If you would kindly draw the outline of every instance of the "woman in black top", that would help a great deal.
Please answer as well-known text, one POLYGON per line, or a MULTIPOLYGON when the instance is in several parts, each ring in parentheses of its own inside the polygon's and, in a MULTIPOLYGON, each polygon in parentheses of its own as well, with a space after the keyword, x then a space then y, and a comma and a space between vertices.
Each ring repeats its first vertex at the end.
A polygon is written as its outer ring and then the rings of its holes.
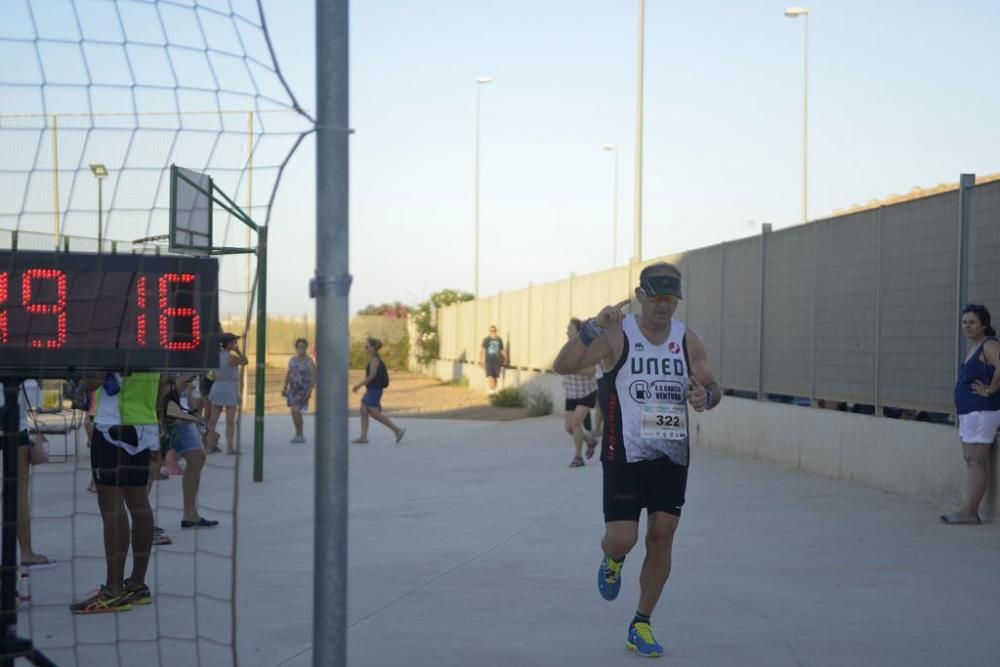
POLYGON ((352 443, 364 444, 368 442, 367 437, 369 422, 369 417, 388 427, 395 434, 397 444, 402 440, 406 429, 397 427, 390 419, 381 414, 381 401, 382 393, 389 383, 388 372, 383 361, 377 353, 383 344, 379 340, 370 337, 366 339, 365 351, 369 358, 364 379, 351 389, 356 394, 363 386, 366 390, 360 404, 361 426, 361 436, 352 443))

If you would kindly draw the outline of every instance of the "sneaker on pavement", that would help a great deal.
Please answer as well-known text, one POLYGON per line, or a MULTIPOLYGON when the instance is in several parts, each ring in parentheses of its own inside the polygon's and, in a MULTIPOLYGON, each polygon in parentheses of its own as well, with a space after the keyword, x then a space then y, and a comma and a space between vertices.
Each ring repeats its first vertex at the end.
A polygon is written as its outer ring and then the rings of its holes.
POLYGON ((134 586, 130 580, 126 579, 124 583, 125 587, 124 595, 129 603, 136 605, 148 605, 152 603, 152 597, 151 592, 148 586, 144 584, 140 586, 134 586))
POLYGON ((75 614, 88 614, 111 613, 128 611, 132 609, 132 605, 126 592, 116 595, 111 593, 103 584, 97 593, 82 601, 70 605, 71 612, 75 614))
POLYGON ((648 623, 640 622, 632 625, 629 630, 628 640, 626 645, 628 650, 642 657, 662 657, 664 649, 654 638, 652 632, 652 626, 648 623))
POLYGON ((623 565, 623 561, 619 562, 612 559, 607 555, 605 555, 600 566, 598 576, 598 585, 601 596, 606 600, 613 600, 617 598, 621 587, 621 573, 623 565))

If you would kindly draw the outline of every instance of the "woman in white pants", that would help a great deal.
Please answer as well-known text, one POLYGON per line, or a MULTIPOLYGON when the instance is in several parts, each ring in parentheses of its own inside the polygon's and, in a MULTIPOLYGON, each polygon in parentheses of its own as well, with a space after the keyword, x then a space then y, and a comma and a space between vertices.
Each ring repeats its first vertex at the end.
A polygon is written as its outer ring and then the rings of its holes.
POLYGON ((983 305, 970 304, 964 309, 961 322, 962 331, 969 342, 969 352, 960 371, 954 394, 956 410, 959 416, 959 432, 968 473, 968 492, 965 506, 957 512, 941 516, 941 522, 952 525, 976 525, 981 523, 978 509, 987 486, 987 464, 990 450, 1000 426, 1000 344, 992 327, 990 313, 983 305))

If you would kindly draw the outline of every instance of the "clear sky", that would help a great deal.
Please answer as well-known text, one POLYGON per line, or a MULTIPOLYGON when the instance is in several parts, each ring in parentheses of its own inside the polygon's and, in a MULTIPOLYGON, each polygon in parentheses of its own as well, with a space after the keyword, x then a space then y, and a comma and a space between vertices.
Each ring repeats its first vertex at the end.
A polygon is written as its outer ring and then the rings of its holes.
MULTIPOLYGON (((439 287, 472 288, 475 77, 485 74, 497 79, 482 90, 481 291, 486 294, 605 268, 611 263, 613 164, 602 143, 620 144, 619 261, 625 261, 631 250, 637 3, 629 0, 424 0, 367 0, 353 3, 351 28, 352 126, 351 264, 355 279, 351 308, 389 300, 417 301, 439 287)), ((754 233, 751 221, 786 226, 799 221, 803 21, 784 18, 782 2, 763 0, 725 1, 647 0, 644 255, 655 256, 754 233)), ((854 203, 956 179, 960 172, 1000 172, 1000 95, 995 68, 1000 59, 1000 3, 983 0, 944 3, 936 0, 818 0, 810 4, 810 218, 822 217, 854 203)), ((312 255, 312 145, 296 159, 294 184, 279 194, 273 235, 293 241, 276 252, 274 288, 289 297, 271 301, 273 311, 306 309, 304 282, 313 264, 294 261, 299 252, 312 255)), ((304 104, 313 104, 312 1, 268 0, 264 3, 280 63, 304 104)))
MULTIPOLYGON (((439 288, 472 289, 475 79, 488 74, 496 80, 482 89, 481 292, 487 294, 606 268, 611 264, 613 158, 601 144, 619 144, 619 262, 627 261, 631 245, 638 0, 362 0, 351 3, 351 142, 351 227, 352 310, 383 301, 417 302, 439 288)), ((770 0, 646 0, 644 257, 662 255, 755 233, 762 221, 781 227, 799 222, 803 20, 783 17, 784 3, 770 0)), ((1000 59, 1000 3, 995 0, 816 0, 810 3, 810 218, 916 187, 956 181, 960 172, 1000 172, 1000 93, 995 68, 1000 59)), ((272 213, 270 312, 298 314, 313 310, 307 287, 315 263, 314 145, 309 139, 289 167, 272 213)), ((314 110, 314 0, 262 0, 280 66, 303 105, 314 110)), ((109 5, 77 0, 89 13, 109 5)), ((33 0, 56 8, 66 0, 33 0)))

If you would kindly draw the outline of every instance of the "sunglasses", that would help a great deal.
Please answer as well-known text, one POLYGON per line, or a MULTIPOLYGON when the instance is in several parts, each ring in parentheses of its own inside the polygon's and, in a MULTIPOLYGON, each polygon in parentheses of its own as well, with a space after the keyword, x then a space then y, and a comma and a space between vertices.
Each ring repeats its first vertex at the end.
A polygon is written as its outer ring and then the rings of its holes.
POLYGON ((673 306, 677 304, 679 300, 677 296, 673 295, 660 295, 648 296, 647 294, 647 298, 651 303, 658 304, 665 304, 673 306))

